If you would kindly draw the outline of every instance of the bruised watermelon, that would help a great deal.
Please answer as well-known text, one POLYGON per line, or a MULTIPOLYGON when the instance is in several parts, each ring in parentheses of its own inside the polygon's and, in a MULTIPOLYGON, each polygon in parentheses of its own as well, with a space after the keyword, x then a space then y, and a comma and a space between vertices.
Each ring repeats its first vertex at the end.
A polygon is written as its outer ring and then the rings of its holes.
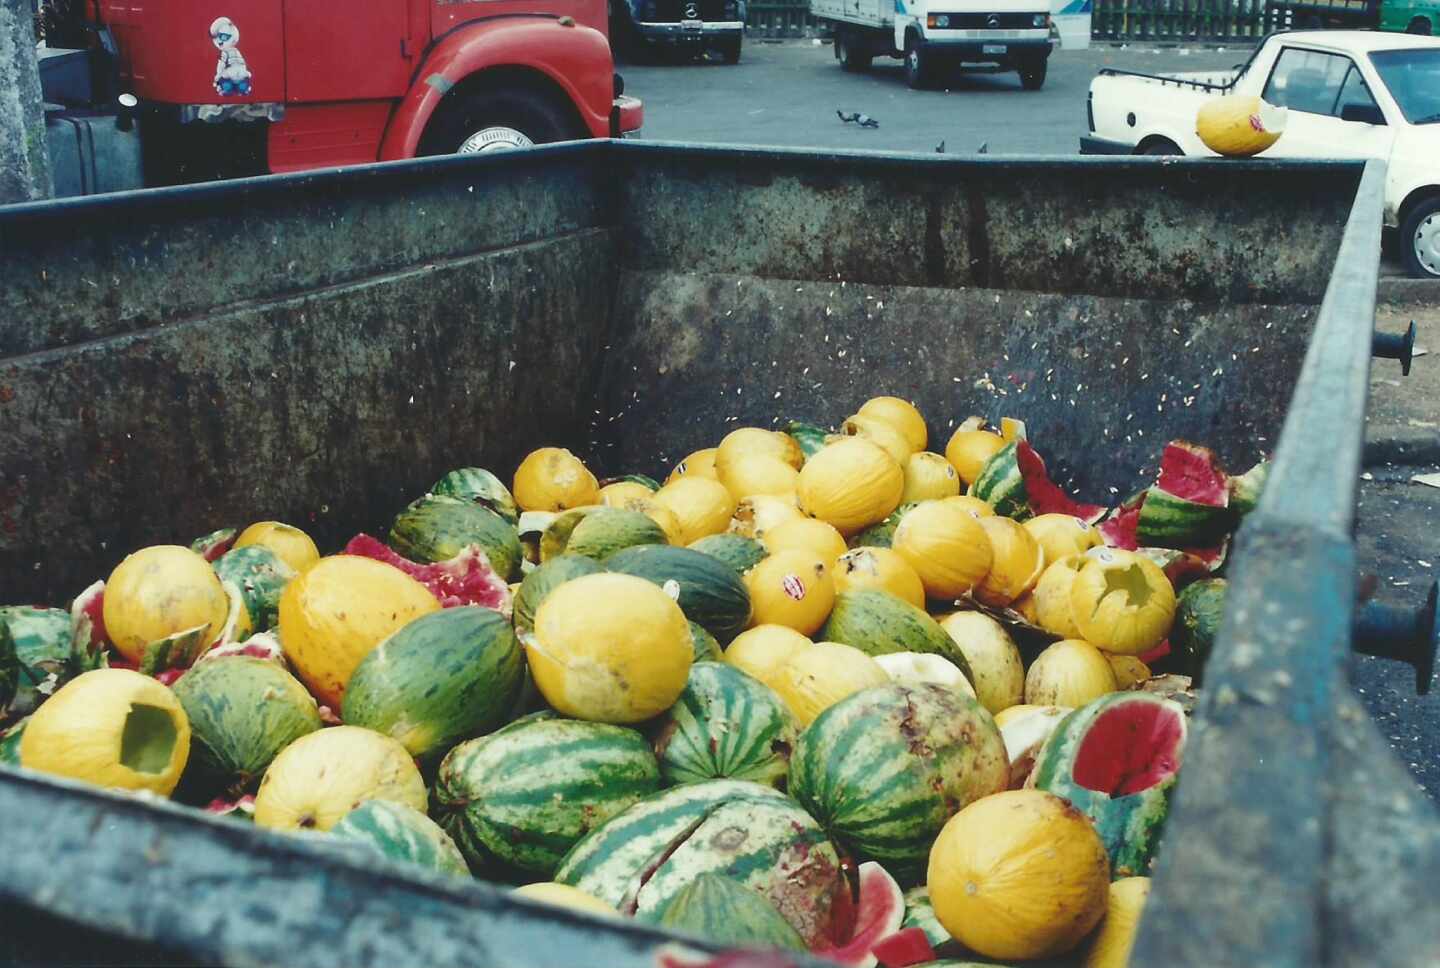
POLYGON ((386 858, 416 865, 433 872, 468 877, 469 869, 459 849, 442 828, 423 813, 408 805, 384 800, 366 800, 348 813, 329 830, 329 834, 364 845, 386 858))
POLYGON ((185 778, 186 786, 209 797, 218 793, 233 798, 250 791, 277 754, 294 741, 323 727, 316 703, 304 686, 282 667, 264 659, 239 655, 199 662, 177 680, 171 688, 184 710, 191 727, 191 756, 185 778))
POLYGON ((1222 541, 1233 526, 1233 513, 1229 508, 1229 493, 1226 475, 1218 466, 1214 454, 1206 448, 1183 441, 1174 441, 1166 445, 1162 457, 1157 483, 1146 491, 1139 503, 1135 534, 1139 545, 1172 548, 1199 548, 1212 546, 1222 541))
POLYGON ((1106 847, 1115 878, 1148 874, 1157 850, 1173 787, 1180 770, 1187 731, 1185 712, 1176 702, 1145 692, 1111 693, 1069 714, 1052 733, 1038 756, 1028 784, 1062 798, 1089 816, 1106 847))
POLYGON ((286 585, 297 573, 269 548, 257 544, 232 549, 215 561, 212 566, 221 581, 230 583, 239 591, 251 632, 267 631, 277 626, 280 597, 286 585))
POLYGON ((526 664, 510 622, 493 610, 472 606, 463 606, 430 613, 415 619, 385 639, 361 661, 347 684, 340 713, 344 723, 368 728, 397 739, 417 759, 441 757, 460 741, 488 732, 503 724, 520 694, 526 664))
POLYGON ((776 692, 734 667, 717 661, 700 661, 691 666, 686 685, 678 700, 657 722, 655 748, 666 785, 693 783, 719 778, 741 779, 782 787, 787 775, 790 754, 800 727, 776 692))
POLYGON ((430 495, 416 500, 396 517, 390 532, 390 546, 401 555, 419 563, 443 562, 455 558, 471 546, 478 546, 486 555, 490 566, 501 579, 508 581, 519 575, 522 555, 517 529, 499 515, 476 504, 457 498, 438 495, 430 495))
POLYGON ((486 552, 477 545, 466 546, 453 558, 424 564, 409 560, 369 535, 359 534, 346 545, 343 554, 370 558, 394 566, 426 586, 444 608, 468 605, 482 606, 508 615, 511 608, 511 595, 507 584, 493 568, 486 552))
POLYGON ((836 942, 838 933, 848 937, 852 903, 839 852, 813 818, 785 795, 765 785, 728 779, 678 786, 643 800, 603 824, 574 846, 556 872, 554 880, 577 887, 611 904, 623 914, 652 918, 701 874, 718 872, 763 895, 812 948, 836 942))
POLYGON ((491 734, 455 746, 441 764, 433 795, 434 811, 475 871, 494 865, 547 879, 571 847, 588 833, 660 788, 658 763, 646 739, 634 730, 612 725, 555 718, 552 714, 542 713, 515 722, 491 734))
POLYGON ((598 573, 604 570, 594 559, 578 555, 561 555, 542 564, 524 578, 514 599, 514 625, 518 632, 533 631, 535 615, 545 599, 556 587, 575 578, 598 573))
POLYGON ((513 526, 518 525, 519 511, 511 492, 500 479, 486 469, 470 467, 453 470, 444 476, 431 487, 430 493, 455 498, 473 503, 496 514, 513 526))
POLYGON ((700 937, 718 944, 803 950, 806 946, 803 939, 766 898, 757 891, 721 874, 705 873, 697 877, 670 900, 658 913, 658 922, 661 926, 700 937))
POLYGON ((861 588, 840 592, 836 597, 834 606, 817 639, 849 645, 873 656, 897 653, 922 653, 939 655, 954 664, 972 684, 974 676, 966 656, 949 634, 926 612, 892 594, 878 589, 861 588))
POLYGON ((1023 437, 1017 437, 987 460, 971 487, 970 493, 991 505, 996 514, 1022 521, 1034 516, 1050 513, 1063 513, 1090 523, 1098 522, 1107 513, 1104 507, 1075 501, 1049 478, 1042 458, 1023 437))
POLYGON ((932 843, 950 817, 972 801, 1008 788, 1009 766, 1004 741, 992 718, 976 700, 940 685, 891 685, 873 687, 850 695, 822 712, 799 737, 791 762, 788 792, 834 835, 863 858, 877 860, 903 881, 922 875, 932 843))

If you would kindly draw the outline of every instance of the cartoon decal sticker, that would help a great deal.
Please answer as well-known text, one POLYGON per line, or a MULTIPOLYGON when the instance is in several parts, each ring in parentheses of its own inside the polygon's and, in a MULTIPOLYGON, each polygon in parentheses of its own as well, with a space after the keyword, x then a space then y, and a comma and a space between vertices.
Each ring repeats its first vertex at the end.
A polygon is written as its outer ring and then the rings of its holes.
POLYGON ((246 96, 250 94, 252 77, 245 60, 238 47, 240 33, 238 28, 229 17, 219 17, 211 24, 209 32, 212 41, 220 53, 214 80, 214 87, 217 93, 223 96, 246 96))

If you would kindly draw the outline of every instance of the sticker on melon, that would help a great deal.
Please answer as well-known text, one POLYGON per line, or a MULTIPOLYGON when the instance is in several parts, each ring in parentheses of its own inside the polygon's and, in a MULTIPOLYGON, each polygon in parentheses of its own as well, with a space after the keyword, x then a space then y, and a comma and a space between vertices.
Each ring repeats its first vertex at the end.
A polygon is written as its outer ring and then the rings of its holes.
POLYGON ((990 457, 971 486, 971 495, 987 502, 1000 515, 1022 521, 1040 514, 1062 513, 1093 523, 1105 516, 1107 509, 1101 506, 1079 502, 1070 497, 1048 477, 1044 462, 1027 440, 1017 438, 990 457))
POLYGON ((1181 766, 1187 733, 1185 713, 1177 703, 1142 691, 1107 695, 1071 713, 1057 726, 1038 756, 1028 785, 1060 796, 1090 818, 1103 841, 1116 878, 1149 873, 1168 811, 1170 797, 1181 766))
POLYGON ((1195 128, 1197 134, 1205 146, 1221 156, 1243 158, 1260 154, 1275 144, 1283 134, 1287 126, 1288 109, 1272 105, 1258 96, 1232 94, 1211 99, 1202 104, 1196 115, 1195 128))

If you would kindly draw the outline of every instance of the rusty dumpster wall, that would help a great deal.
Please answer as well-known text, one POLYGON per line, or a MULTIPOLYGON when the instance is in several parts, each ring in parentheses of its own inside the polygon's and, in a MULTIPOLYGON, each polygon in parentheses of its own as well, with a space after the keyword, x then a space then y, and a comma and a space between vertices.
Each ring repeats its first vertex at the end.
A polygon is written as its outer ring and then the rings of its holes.
POLYGON ((64 602, 137 546, 188 540, 223 525, 273 517, 301 524, 329 549, 363 529, 382 532, 395 512, 451 467, 474 463, 511 468, 536 440, 581 446, 593 397, 588 371, 600 348, 615 270, 613 211, 592 170, 562 150, 526 170, 425 164, 422 178, 388 171, 381 191, 364 171, 339 179, 266 181, 113 199, 0 218, 0 600, 64 602))

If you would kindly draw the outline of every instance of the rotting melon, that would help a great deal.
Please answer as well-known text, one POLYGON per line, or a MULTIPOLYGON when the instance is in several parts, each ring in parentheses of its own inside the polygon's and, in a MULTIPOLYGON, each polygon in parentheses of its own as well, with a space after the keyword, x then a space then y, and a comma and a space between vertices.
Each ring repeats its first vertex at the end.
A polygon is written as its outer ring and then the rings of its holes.
POLYGON ((658 923, 663 927, 704 938, 717 944, 802 950, 806 947, 804 940, 764 896, 734 879, 714 872, 700 875, 671 899, 658 913, 658 923))
POLYGON ((1176 609, 1176 597, 1172 584, 1158 565, 1143 555, 1113 548, 1095 548, 1088 552, 1070 587, 1072 616, 1083 638, 1106 652, 1129 655, 1141 655, 1159 645, 1170 632, 1176 609))
MULTIPOLYGON (((361 533, 348 542, 342 553, 380 561, 399 569, 426 586, 444 608, 465 605, 479 605, 509 616, 512 606, 512 598, 508 585, 490 564, 488 554, 478 545, 468 546, 453 558, 429 563, 420 563, 409 560, 371 536, 361 533)), ((217 570, 225 559, 217 563, 217 570)))
POLYGON ((873 968, 878 962, 874 949, 876 945, 889 938, 901 929, 905 914, 905 899, 899 885, 882 865, 868 860, 858 866, 858 894, 855 923, 849 937, 843 944, 823 945, 815 949, 816 954, 850 968, 873 968))
POLYGON ((766 534, 773 528, 786 522, 804 517, 794 502, 788 498, 762 494, 756 494, 740 499, 727 530, 729 534, 763 541, 766 534))
POLYGON ((1168 812, 1170 796, 1181 766, 1187 732, 1184 710, 1175 702, 1143 691, 1109 695, 1072 712, 1058 725, 1038 755, 1029 784, 1063 798, 1090 817, 1103 841, 1116 877, 1147 874, 1159 847, 1159 837, 1168 812))
POLYGON ((1230 510, 1228 480, 1212 452, 1206 448, 1183 441, 1171 441, 1163 450, 1157 483, 1146 491, 1140 504, 1135 533, 1137 543, 1142 546, 1180 549, 1210 547, 1222 541, 1234 525, 1234 513, 1230 510))
POLYGON ((525 511, 560 511, 598 503, 599 482, 582 461, 565 448, 547 447, 530 452, 518 467, 514 479, 513 493, 518 506, 525 511))

